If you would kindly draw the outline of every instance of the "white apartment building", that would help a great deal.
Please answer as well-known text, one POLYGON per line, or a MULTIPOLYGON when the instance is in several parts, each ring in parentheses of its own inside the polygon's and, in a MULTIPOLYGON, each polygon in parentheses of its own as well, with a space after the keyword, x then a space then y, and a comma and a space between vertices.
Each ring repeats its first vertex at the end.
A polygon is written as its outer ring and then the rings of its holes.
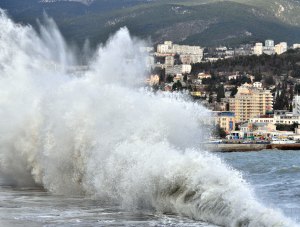
POLYGON ((199 46, 193 46, 185 45, 173 44, 172 41, 166 41, 162 44, 158 44, 157 47, 157 53, 160 54, 170 54, 174 55, 177 54, 181 56, 182 55, 183 55, 182 58, 184 64, 196 63, 201 61, 203 57, 203 49, 199 46))
POLYGON ((190 73, 192 68, 192 66, 188 64, 183 64, 181 65, 182 67, 182 71, 183 75, 185 73, 190 73))
POLYGON ((287 51, 287 43, 286 42, 282 42, 276 45, 275 46, 275 53, 279 55, 287 51))
POLYGON ((253 85, 254 88, 262 88, 262 83, 260 82, 254 82, 253 85))
POLYGON ((202 55, 198 54, 181 54, 180 57, 181 62, 184 64, 189 64, 201 62, 202 58, 202 55))
POLYGON ((277 124, 282 124, 291 125, 295 123, 300 123, 300 115, 298 114, 294 114, 293 112, 289 112, 285 110, 278 110, 274 112, 274 123, 277 124))
POLYGON ((257 55, 258 56, 263 54, 263 44, 261 43, 256 43, 253 50, 255 55, 257 55))
POLYGON ((181 64, 183 65, 176 65, 168 67, 165 68, 165 74, 168 75, 174 75, 181 74, 190 73, 191 71, 191 67, 192 69, 191 65, 181 64))
POLYGON ((271 117, 264 116, 260 117, 256 117, 249 119, 249 122, 252 123, 270 123, 275 124, 276 122, 273 116, 271 117))
POLYGON ((184 45, 174 44, 170 41, 165 41, 164 44, 158 44, 157 47, 157 51, 158 53, 173 54, 194 54, 203 55, 203 49, 199 46, 194 46, 184 45))
POLYGON ((272 55, 275 54, 275 47, 273 46, 268 46, 266 47, 267 46, 263 47, 263 53, 268 55, 272 55))
POLYGON ((265 47, 274 47, 274 40, 265 40, 265 47))
POLYGON ((158 44, 157 47, 157 52, 162 54, 171 53, 172 51, 172 49, 168 46, 170 45, 164 44, 158 44))
POLYGON ((219 46, 221 47, 216 47, 216 50, 219 51, 227 51, 228 50, 226 46, 219 46))
POLYGON ((297 44, 293 44, 293 49, 297 49, 300 48, 300 44, 296 43, 297 44))
POLYGON ((190 54, 203 55, 203 49, 200 48, 200 46, 191 46, 185 45, 173 44, 173 53, 180 54, 178 55, 183 54, 190 54))
POLYGON ((294 115, 299 114, 300 116, 300 97, 299 95, 295 95, 293 99, 293 114, 296 114, 294 115))
POLYGON ((254 117, 250 119, 249 120, 250 123, 265 123, 280 124, 291 125, 295 123, 300 123, 300 114, 294 114, 293 112, 289 112, 286 110, 276 110, 274 113, 274 115, 268 116, 269 115, 264 115, 256 117, 254 117))
POLYGON ((265 46, 263 46, 263 43, 256 43, 253 49, 253 54, 254 54, 258 56, 263 54, 263 53, 268 55, 272 55, 276 53, 279 54, 281 54, 287 51, 287 44, 286 42, 282 42, 274 46, 274 40, 265 40, 265 46))
POLYGON ((268 55, 272 55, 275 54, 274 40, 265 40, 265 46, 263 48, 263 53, 268 55))
POLYGON ((165 66, 167 67, 175 65, 174 64, 174 56, 166 56, 165 59, 165 66))

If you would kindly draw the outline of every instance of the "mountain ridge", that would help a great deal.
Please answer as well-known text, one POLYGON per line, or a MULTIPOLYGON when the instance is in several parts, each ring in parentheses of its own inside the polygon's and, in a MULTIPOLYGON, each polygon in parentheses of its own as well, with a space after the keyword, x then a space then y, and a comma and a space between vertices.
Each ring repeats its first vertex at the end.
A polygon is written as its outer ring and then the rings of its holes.
POLYGON ((50 3, 65 2, 76 2, 81 3, 85 5, 90 5, 95 1, 93 0, 41 0, 38 2, 43 3, 50 3))
POLYGON ((5 8, 15 21, 36 26, 36 18, 41 19, 44 11, 56 21, 64 36, 70 41, 83 44, 87 38, 94 45, 104 41, 113 33, 121 27, 127 26, 133 35, 150 40, 154 43, 169 39, 175 42, 202 45, 237 45, 241 43, 261 41, 271 38, 276 41, 299 42, 300 32, 300 2, 295 0, 257 0, 253 1, 247 0, 188 0, 184 1, 174 0, 149 1, 145 0, 47 0, 40 1, 36 0, 30 0, 23 2, 15 0, 0 2, 0 8, 5 8))

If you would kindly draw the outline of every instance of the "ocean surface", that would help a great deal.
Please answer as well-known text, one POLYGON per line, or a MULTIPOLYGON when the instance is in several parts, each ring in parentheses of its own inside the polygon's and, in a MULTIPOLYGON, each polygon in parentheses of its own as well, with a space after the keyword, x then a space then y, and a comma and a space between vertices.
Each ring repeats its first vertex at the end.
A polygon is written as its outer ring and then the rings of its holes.
MULTIPOLYGON (((58 196, 50 193, 38 187, 24 188, 8 186, 2 182, 0 189, 0 226, 98 226, 218 226, 213 224, 197 221, 180 215, 161 213, 151 210, 142 210, 136 211, 125 209, 120 206, 101 201, 96 198, 86 197, 58 196)), ((278 209, 282 211, 286 217, 292 218, 295 222, 300 223, 300 151, 286 151, 270 150, 272 151, 233 153, 216 153, 219 157, 241 172, 245 180, 253 187, 258 200, 265 205, 274 209, 278 209)))

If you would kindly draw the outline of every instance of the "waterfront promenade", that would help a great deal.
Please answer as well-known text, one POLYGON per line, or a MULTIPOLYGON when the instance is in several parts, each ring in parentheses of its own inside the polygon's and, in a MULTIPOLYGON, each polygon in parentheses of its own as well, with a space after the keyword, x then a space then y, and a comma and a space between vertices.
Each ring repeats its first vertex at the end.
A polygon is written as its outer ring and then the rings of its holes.
POLYGON ((300 143, 288 144, 242 144, 244 143, 238 144, 230 144, 220 143, 218 144, 207 144, 203 145, 204 149, 206 149, 215 152, 244 152, 257 151, 269 149, 288 150, 300 150, 300 143))

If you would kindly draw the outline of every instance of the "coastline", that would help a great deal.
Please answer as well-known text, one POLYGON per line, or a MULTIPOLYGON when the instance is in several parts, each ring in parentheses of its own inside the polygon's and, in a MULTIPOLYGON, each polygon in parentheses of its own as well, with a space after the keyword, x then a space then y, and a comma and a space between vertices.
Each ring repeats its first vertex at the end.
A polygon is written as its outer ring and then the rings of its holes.
POLYGON ((223 144, 219 143, 221 144, 205 144, 202 148, 215 152, 249 152, 254 151, 269 150, 273 149, 284 150, 300 150, 300 143, 290 144, 223 144))

